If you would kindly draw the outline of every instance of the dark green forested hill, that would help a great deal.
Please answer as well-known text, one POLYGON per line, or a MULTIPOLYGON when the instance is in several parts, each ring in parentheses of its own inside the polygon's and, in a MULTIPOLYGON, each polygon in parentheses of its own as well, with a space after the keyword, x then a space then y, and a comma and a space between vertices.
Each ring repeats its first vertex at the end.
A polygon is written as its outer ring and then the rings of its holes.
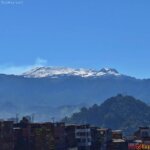
POLYGON ((69 118, 64 118, 63 121, 65 121, 67 123, 75 123, 79 124, 86 123, 90 123, 88 124, 104 127, 108 127, 114 129, 122 129, 127 133, 131 132, 131 131, 135 130, 140 126, 149 126, 150 124, 150 108, 148 105, 141 101, 134 98, 135 97, 118 95, 116 97, 112 97, 108 99, 103 103, 100 105, 96 105, 96 104, 89 108, 82 108, 80 112, 76 113, 75 113, 69 118))

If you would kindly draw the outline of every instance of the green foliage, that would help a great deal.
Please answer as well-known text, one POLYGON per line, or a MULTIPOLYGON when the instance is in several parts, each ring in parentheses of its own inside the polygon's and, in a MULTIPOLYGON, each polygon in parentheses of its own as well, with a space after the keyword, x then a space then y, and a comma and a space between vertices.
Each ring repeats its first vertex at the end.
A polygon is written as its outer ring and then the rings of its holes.
POLYGON ((98 126, 102 127, 106 127, 114 129, 121 129, 125 131, 125 133, 129 133, 134 130, 135 130, 140 126, 148 126, 150 123, 149 119, 150 115, 150 107, 141 101, 134 98, 135 97, 118 95, 116 97, 112 97, 108 99, 103 103, 100 105, 96 105, 96 104, 89 108, 82 108, 80 112, 78 113, 74 113, 71 118, 66 118, 62 121, 64 121, 68 123, 78 123, 76 124, 85 123, 89 123, 89 124, 98 126))

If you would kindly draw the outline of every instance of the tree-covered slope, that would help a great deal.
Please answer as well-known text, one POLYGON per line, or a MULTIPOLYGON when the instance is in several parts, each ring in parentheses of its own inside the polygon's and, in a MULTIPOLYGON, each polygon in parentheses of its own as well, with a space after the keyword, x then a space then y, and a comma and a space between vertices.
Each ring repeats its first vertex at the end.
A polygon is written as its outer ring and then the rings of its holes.
POLYGON ((134 98, 135 97, 118 95, 116 97, 112 97, 108 99, 103 103, 100 105, 96 105, 96 104, 89 108, 82 108, 80 112, 76 113, 73 114, 72 117, 68 118, 64 118, 66 119, 62 120, 68 123, 89 123, 89 124, 98 126, 102 127, 106 127, 114 129, 122 129, 126 132, 128 132, 132 131, 140 126, 146 126, 150 124, 150 107, 141 101, 134 98))

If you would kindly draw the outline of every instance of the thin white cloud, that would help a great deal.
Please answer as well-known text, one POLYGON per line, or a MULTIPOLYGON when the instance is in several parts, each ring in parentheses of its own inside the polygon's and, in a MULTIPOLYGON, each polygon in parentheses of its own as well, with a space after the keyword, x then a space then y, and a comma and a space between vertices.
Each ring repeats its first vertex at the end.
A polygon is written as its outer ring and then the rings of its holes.
POLYGON ((46 66, 48 63, 49 62, 45 59, 39 57, 34 61, 36 62, 32 65, 19 66, 4 64, 5 65, 0 65, 0 74, 10 74, 19 75, 33 68, 38 67, 46 66))
POLYGON ((47 65, 48 61, 46 59, 38 58, 37 58, 35 62, 35 65, 38 66, 43 66, 47 65))

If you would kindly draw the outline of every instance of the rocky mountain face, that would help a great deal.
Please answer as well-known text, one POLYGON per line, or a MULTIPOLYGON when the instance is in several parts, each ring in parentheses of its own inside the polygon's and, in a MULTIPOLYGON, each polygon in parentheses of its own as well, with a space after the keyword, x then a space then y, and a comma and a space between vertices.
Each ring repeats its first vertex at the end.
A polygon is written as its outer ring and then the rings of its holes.
POLYGON ((11 115, 17 113, 28 114, 35 113, 37 116, 37 118, 46 118, 50 119, 52 117, 60 118, 66 116, 64 115, 69 115, 73 112, 79 111, 82 106, 89 106, 95 103, 98 104, 102 103, 104 100, 119 93, 126 95, 130 95, 140 99, 149 104, 150 96, 150 79, 145 80, 137 79, 126 75, 120 74, 117 70, 108 68, 104 68, 99 71, 95 70, 79 69, 66 68, 54 67, 39 67, 31 70, 21 75, 8 75, 0 74, 0 108, 1 114, 6 116, 11 115))

